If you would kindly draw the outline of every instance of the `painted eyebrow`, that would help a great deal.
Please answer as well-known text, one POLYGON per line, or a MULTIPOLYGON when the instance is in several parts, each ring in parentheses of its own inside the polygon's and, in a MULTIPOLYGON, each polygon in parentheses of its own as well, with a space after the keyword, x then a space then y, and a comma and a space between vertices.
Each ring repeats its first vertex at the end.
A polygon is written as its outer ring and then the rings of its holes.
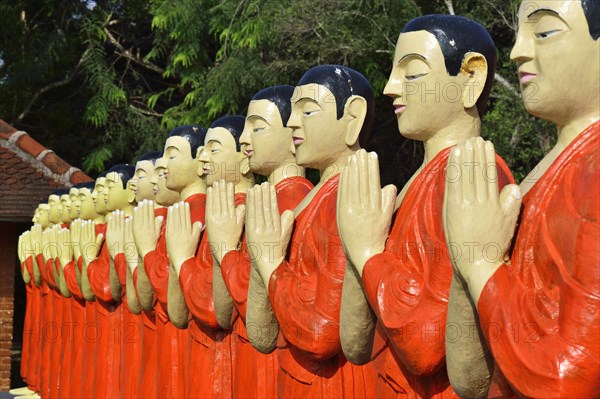
POLYGON ((211 139, 207 144, 207 145, 214 142, 215 143, 222 145, 223 144, 219 141, 215 139, 211 139))
POLYGON ((542 12, 546 12, 557 16, 560 17, 560 15, 554 10, 546 8, 539 8, 541 9, 537 9, 530 13, 527 17, 528 19, 535 15, 536 14, 542 12))
POLYGON ((174 149, 178 151, 180 151, 178 150, 180 149, 175 146, 171 145, 167 147, 165 151, 168 151, 170 149, 174 149))
POLYGON ((256 119, 261 120, 268 124, 270 123, 263 117, 262 116, 253 114, 254 115, 250 115, 246 118, 252 120, 256 119))
POLYGON ((415 57, 421 59, 425 61, 427 61, 427 60, 423 55, 416 53, 410 53, 405 55, 398 61, 398 65, 399 64, 407 58, 411 57, 415 57))

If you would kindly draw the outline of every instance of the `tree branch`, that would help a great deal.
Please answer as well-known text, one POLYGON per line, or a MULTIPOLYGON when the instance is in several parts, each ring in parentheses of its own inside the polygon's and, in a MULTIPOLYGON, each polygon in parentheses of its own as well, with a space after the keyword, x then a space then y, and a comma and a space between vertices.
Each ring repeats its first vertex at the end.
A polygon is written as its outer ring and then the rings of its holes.
MULTIPOLYGON (((103 30, 107 37, 108 41, 116 47, 118 51, 115 51, 116 54, 124 57, 132 61, 137 64, 162 75, 166 71, 153 63, 148 61, 144 61, 139 54, 135 55, 130 51, 132 50, 125 49, 106 27, 103 27, 103 30)), ((106 24, 108 25, 112 25, 111 21, 106 24)))
POLYGON ((152 111, 146 110, 144 110, 135 106, 131 104, 129 104, 129 107, 138 112, 142 114, 148 116, 161 117, 165 116, 163 114, 152 111))
POLYGON ((451 15, 455 15, 455 13, 453 5, 453 1, 451 0, 445 0, 445 3, 448 9, 449 14, 451 15))
POLYGON ((68 77, 62 80, 55 82, 49 84, 43 87, 35 93, 28 103, 24 109, 13 122, 13 124, 17 124, 21 122, 30 112, 32 107, 37 100, 45 93, 51 90, 68 84, 74 79, 82 65, 89 52, 89 48, 83 52, 83 53, 75 67, 68 77))
POLYGON ((514 86, 510 84, 506 78, 497 73, 495 73, 495 80, 510 91, 514 96, 519 97, 520 97, 520 92, 514 86))

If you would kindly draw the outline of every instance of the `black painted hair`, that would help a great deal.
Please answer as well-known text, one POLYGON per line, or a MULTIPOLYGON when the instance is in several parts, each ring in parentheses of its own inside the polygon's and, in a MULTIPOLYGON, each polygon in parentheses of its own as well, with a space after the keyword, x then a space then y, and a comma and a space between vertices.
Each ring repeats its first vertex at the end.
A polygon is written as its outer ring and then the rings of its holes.
POLYGON ((52 192, 51 195, 55 195, 59 197, 63 195, 68 195, 70 190, 71 189, 57 189, 52 192))
POLYGON ((151 151, 145 153, 141 155, 138 161, 150 161, 153 165, 157 159, 162 157, 163 153, 162 151, 151 151))
POLYGON ((338 65, 321 65, 309 69, 301 78, 297 85, 316 84, 326 87, 334 96, 336 101, 337 115, 337 119, 342 118, 347 100, 353 95, 357 95, 364 98, 367 103, 367 113, 359 137, 359 143, 361 147, 365 146, 371 133, 371 129, 374 119, 374 97, 372 88, 366 77, 359 72, 349 67, 338 65))
POLYGON ((105 178, 108 173, 108 171, 104 171, 102 172, 98 175, 97 179, 100 178, 105 178))
POLYGON ((83 188, 87 188, 90 192, 92 192, 95 186, 95 182, 93 181, 91 182, 80 183, 74 186, 74 187, 79 189, 83 188))
POLYGON ((277 106, 284 126, 286 126, 291 113, 291 98, 294 91, 294 87, 289 85, 281 85, 277 86, 273 86, 262 89, 253 96, 251 101, 268 100, 277 106))
POLYGON ((127 182, 134 176, 135 168, 134 166, 127 164, 119 164, 112 167, 107 173, 110 173, 116 172, 119 176, 121 180, 124 190, 127 186, 127 182))
POLYGON ((596 41, 600 36, 600 0, 581 0, 581 4, 586 18, 588 23, 590 35, 596 41))
POLYGON ((403 33, 425 30, 432 34, 438 42, 445 60, 446 69, 449 75, 456 76, 460 71, 465 55, 469 52, 480 52, 487 60, 487 76, 483 91, 476 104, 479 116, 482 117, 487 105, 487 101, 492 88, 496 67, 496 51, 493 40, 487 30, 479 23, 461 16, 433 14, 416 18, 408 22, 403 29, 403 33))
POLYGON ((245 117, 240 115, 228 115, 220 118, 214 121, 210 126, 210 128, 217 128, 219 127, 224 128, 230 132, 234 139, 236 147, 236 151, 240 151, 239 139, 243 131, 245 122, 245 117))
POLYGON ((204 141, 207 129, 199 125, 184 125, 175 128, 168 134, 168 138, 177 136, 182 137, 188 141, 190 145, 191 151, 191 157, 194 158, 196 157, 196 153, 198 148, 204 145, 204 141))

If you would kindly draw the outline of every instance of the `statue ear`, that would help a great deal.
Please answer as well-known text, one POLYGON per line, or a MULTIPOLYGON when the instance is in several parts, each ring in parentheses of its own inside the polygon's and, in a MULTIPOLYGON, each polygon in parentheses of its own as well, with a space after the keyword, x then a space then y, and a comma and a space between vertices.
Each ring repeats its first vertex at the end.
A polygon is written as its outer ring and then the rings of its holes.
POLYGON ((488 71, 488 66, 486 58, 481 53, 475 52, 468 52, 462 61, 460 73, 467 77, 462 94, 463 108, 468 109, 475 106, 485 87, 488 71))
POLYGON ((346 132, 345 144, 350 147, 358 143, 359 136, 365 120, 367 111, 367 103, 366 99, 360 96, 352 95, 346 102, 344 109, 344 117, 349 119, 346 132))
POLYGON ((242 157, 240 160, 240 171, 242 175, 248 175, 246 174, 250 173, 250 162, 249 158, 242 153, 238 153, 242 155, 242 157))
POLYGON ((127 200, 129 204, 135 204, 135 194, 131 188, 130 184, 129 186, 128 184, 127 191, 127 200))

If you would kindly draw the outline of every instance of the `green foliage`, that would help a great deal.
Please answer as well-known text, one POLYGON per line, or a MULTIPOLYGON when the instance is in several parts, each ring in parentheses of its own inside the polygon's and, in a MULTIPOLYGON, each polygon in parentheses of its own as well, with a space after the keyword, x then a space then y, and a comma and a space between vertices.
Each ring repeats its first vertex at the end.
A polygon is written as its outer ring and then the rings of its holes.
MULTIPOLYGON (((6 20, 14 23, 0 25, 0 116, 60 152, 67 161, 94 174, 116 163, 131 162, 144 151, 161 148, 168 130, 181 124, 196 123, 207 125, 223 114, 244 114, 249 98, 265 85, 294 84, 309 67, 326 63, 345 64, 363 72, 371 82, 376 94, 376 123, 368 147, 381 155, 383 183, 403 184, 418 166, 422 145, 402 138, 399 134, 390 99, 383 96, 397 36, 407 21, 421 14, 449 12, 445 1, 405 0, 100 0, 21 0, 0 3, 0 12, 6 20)), ((484 120, 483 136, 492 140, 519 181, 552 146, 555 134, 551 126, 532 117, 525 111, 520 98, 515 66, 508 58, 515 34, 515 12, 520 0, 496 1, 463 0, 454 2, 454 11, 478 21, 489 29, 498 47, 498 71, 505 83, 496 82, 484 120)))

